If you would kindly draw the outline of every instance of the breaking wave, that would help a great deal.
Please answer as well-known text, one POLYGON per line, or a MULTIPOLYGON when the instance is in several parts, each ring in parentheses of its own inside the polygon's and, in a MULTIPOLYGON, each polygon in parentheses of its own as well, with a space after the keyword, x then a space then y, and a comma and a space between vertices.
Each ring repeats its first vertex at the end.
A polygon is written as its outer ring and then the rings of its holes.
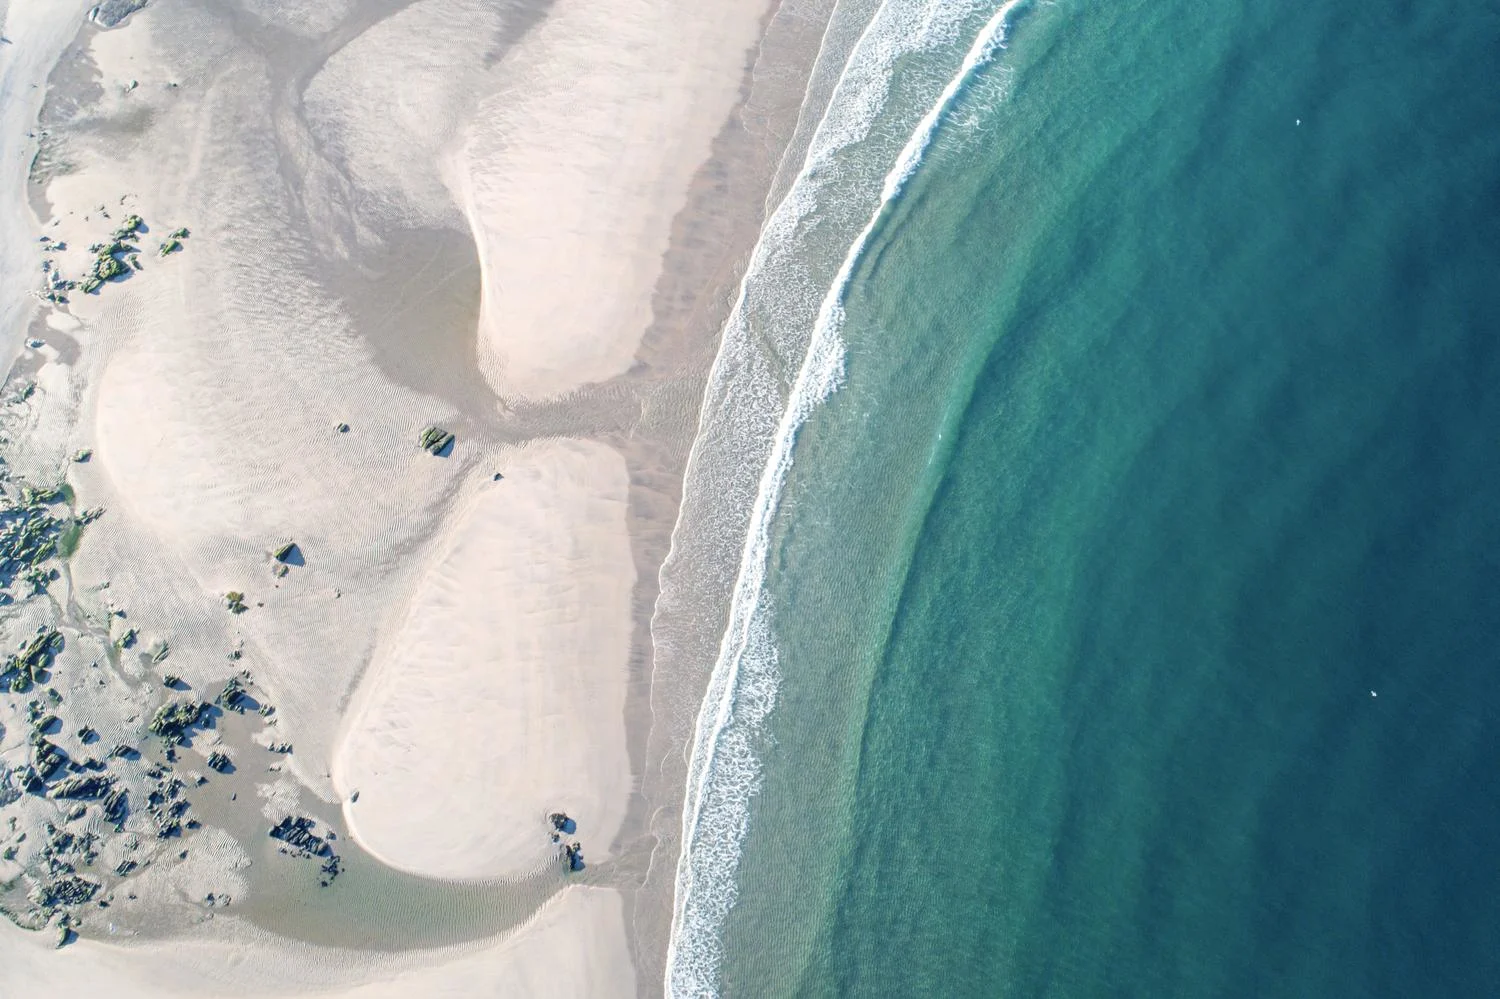
POLYGON ((919 166, 945 115, 966 83, 1003 45, 1008 17, 1025 0, 1011 0, 995 11, 987 4, 932 0, 885 0, 856 42, 815 132, 801 172, 766 224, 743 279, 708 385, 699 434, 688 468, 683 507, 749 501, 749 519, 726 627, 694 731, 688 770, 665 980, 668 997, 716 996, 722 956, 722 926, 739 893, 736 876, 752 798, 760 788, 761 767, 754 749, 776 700, 780 676, 766 581, 772 534, 799 431, 810 414, 838 388, 843 374, 843 298, 854 270, 883 215, 919 166), (891 107, 898 60, 923 53, 950 56, 984 17, 957 71, 941 76, 901 67, 905 109, 891 107), (758 480, 714 482, 714 467, 761 468, 758 480), (842 259, 832 278, 815 261, 842 259), (801 358, 789 392, 783 375, 801 358), (917 111, 927 109, 909 132, 904 125, 917 111), (846 249, 839 234, 855 231, 863 223, 846 249), (908 137, 891 158, 901 134, 908 137))

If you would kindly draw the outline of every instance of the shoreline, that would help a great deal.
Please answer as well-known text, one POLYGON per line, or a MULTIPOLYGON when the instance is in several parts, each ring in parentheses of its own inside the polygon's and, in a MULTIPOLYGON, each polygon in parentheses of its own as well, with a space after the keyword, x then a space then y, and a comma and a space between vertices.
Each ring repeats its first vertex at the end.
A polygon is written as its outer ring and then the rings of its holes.
MULTIPOLYGON (((366 222, 399 201, 428 227, 451 228, 458 216, 431 201, 431 179, 397 169, 380 174, 392 150, 369 147, 388 123, 359 121, 360 107, 333 134, 344 147, 334 153, 301 146, 283 121, 266 132, 235 123, 235 141, 151 157, 161 176, 149 179, 141 153, 122 155, 128 135, 69 131, 73 121, 58 120, 38 164, 56 232, 75 248, 89 243, 100 224, 83 206, 126 192, 116 213, 140 212, 157 231, 188 221, 193 231, 183 252, 154 261, 119 287, 105 285, 98 297, 74 295, 75 303, 40 326, 52 375, 43 385, 66 395, 44 410, 52 416, 24 418, 39 443, 32 464, 40 476, 50 468, 65 471, 82 504, 100 504, 110 510, 104 526, 90 528, 66 578, 70 601, 96 608, 128 606, 150 648, 165 658, 167 647, 189 690, 216 688, 232 667, 218 664, 229 647, 230 661, 254 671, 255 697, 275 702, 276 715, 260 733, 241 732, 227 721, 218 731, 194 732, 188 755, 199 765, 216 746, 233 754, 237 765, 294 734, 296 749, 271 766, 258 795, 261 815, 199 804, 203 816, 233 833, 219 874, 194 859, 177 868, 162 866, 147 903, 116 906, 122 920, 170 901, 171 916, 148 936, 168 935, 159 942, 117 949, 90 940, 100 917, 87 918, 66 959, 78 962, 82 953, 135 955, 124 963, 141 971, 164 955, 169 940, 194 926, 242 926, 230 935, 241 941, 264 933, 230 912, 195 914, 190 892, 209 884, 225 897, 247 891, 256 898, 270 886, 261 870, 275 858, 244 854, 234 838, 255 837, 255 825, 287 809, 311 811, 317 828, 343 831, 375 847, 368 862, 353 844, 356 872, 382 854, 402 869, 443 879, 491 884, 502 899, 516 877, 516 905, 540 888, 538 865, 548 867, 543 803, 561 797, 552 788, 582 781, 604 796, 564 807, 601 816, 585 856, 600 866, 570 887, 557 875, 539 913, 577 906, 560 900, 577 896, 619 898, 618 906, 590 904, 589 923, 608 956, 597 968, 615 991, 658 994, 666 907, 639 889, 658 850, 651 817, 673 807, 671 782, 653 784, 653 700, 666 690, 652 682, 655 659, 650 630, 657 594, 657 574, 677 521, 683 462, 698 430, 695 417, 734 287, 758 233, 766 198, 803 103, 805 82, 822 27, 831 0, 808 4, 770 4, 753 21, 748 60, 740 48, 725 110, 702 141, 708 156, 681 174, 685 192, 665 189, 654 197, 677 206, 668 215, 659 264, 640 271, 657 275, 643 286, 639 273, 622 284, 623 300, 646 293, 649 322, 631 342, 627 364, 617 358, 600 368, 603 381, 571 387, 544 379, 530 383, 565 388, 560 397, 523 398, 491 353, 479 366, 486 380, 502 389, 498 411, 486 412, 474 378, 462 397, 434 407, 433 389, 460 375, 467 363, 462 346, 419 359, 429 366, 410 387, 389 381, 390 373, 371 367, 360 329, 337 304, 321 305, 303 276, 322 259, 344 258, 358 275, 361 260, 381 254, 386 272, 400 272, 399 227, 376 232, 366 222), (534 765, 519 766, 534 790, 509 799, 503 816, 481 807, 467 818, 454 818, 474 794, 463 792, 490 771, 485 768, 448 786, 459 795, 442 808, 453 837, 445 854, 424 839, 421 826, 400 830, 403 810, 421 813, 429 772, 414 767, 398 780, 368 770, 381 759, 367 739, 393 719, 424 730, 396 744, 417 757, 451 739, 453 717, 441 706, 470 690, 461 673, 414 658, 439 634, 451 642, 455 626, 492 619, 495 597, 562 593, 524 573, 512 581, 482 581, 493 565, 551 565, 547 551, 571 544, 590 555, 620 544, 608 568, 567 568, 556 580, 574 593, 518 615, 545 644, 512 632, 531 652, 494 652, 512 670, 518 654, 542 656, 523 675, 554 684, 550 693, 529 694, 507 734, 491 731, 459 753, 465 759, 489 754, 490 766, 516 765, 516 751, 536 753, 534 765), (609 487, 594 482, 597 462, 584 458, 564 492, 536 506, 538 513, 588 497, 612 495, 620 524, 592 537, 580 532, 602 524, 599 513, 552 520, 555 526, 519 548, 483 548, 508 539, 514 511, 490 512, 466 527, 458 512, 485 506, 491 486, 524 485, 524 463, 493 484, 489 474, 524 456, 544 476, 557 466, 553 441, 594 442, 622 462, 609 487), (572 656, 578 664, 595 661, 599 648, 619 647, 618 679, 606 679, 599 708, 584 710, 573 697, 580 677, 562 684, 544 646, 558 630, 545 616, 570 605, 567 619, 585 628, 572 656), (273 187, 261 192, 254 142, 263 134, 304 156, 300 202, 277 202, 273 187), (426 421, 456 431, 463 449, 447 461, 426 456, 383 453, 426 421), (587 610, 599 603, 587 580, 612 587, 629 638, 596 636, 587 610), (352 432, 302 442, 303 455, 289 456, 277 430, 287 421, 352 427, 352 432), (267 215, 294 231, 305 225, 313 240, 280 250, 259 235, 245 236, 246 222, 267 215), (515 730, 561 711, 575 728, 550 748, 515 730), (294 538, 307 559, 265 578, 268 547, 294 538), (427 709, 379 692, 381 680, 400 689, 403 674, 426 686, 427 709), (254 606, 238 618, 214 607, 224 591, 244 587, 254 606), (374 188, 372 217, 340 203, 351 182, 374 188), (234 266, 248 254, 264 253, 260 283, 246 284, 235 277, 234 266), (455 613, 457 625, 403 639, 402 610, 419 627, 455 613), (63 457, 82 444, 98 450, 91 463, 69 466, 63 457), (317 331, 318 353, 310 353, 293 335, 298 327, 317 331), (349 799, 362 789, 362 805, 384 810, 363 821, 349 799), (336 491, 307 490, 340 474, 350 479, 336 491), (609 776, 589 775, 599 762, 628 765, 609 776), (534 841, 516 827, 531 812, 538 826, 534 841), (261 296, 274 288, 280 315, 266 313, 261 296), (778 31, 783 50, 768 58, 765 41, 778 31), (306 404, 285 395, 287 382, 308 394, 306 404), (221 202, 210 207, 205 195, 228 184, 221 202), (445 694, 430 684, 438 678, 460 684, 445 694), (619 728, 621 742, 613 744, 595 734, 619 728), (504 825, 504 846, 483 831, 504 825), (264 399, 278 399, 280 410, 264 412, 264 399), (462 602, 481 593, 490 595, 476 604, 462 602), (464 557, 467 568, 443 568, 464 557), (617 934, 621 949, 606 943, 617 934), (312 674, 299 664, 319 664, 312 674)), ((111 33, 84 26, 84 56, 98 61, 101 79, 91 112, 98 121, 131 114, 131 103, 149 105, 143 136, 186 113, 203 128, 223 127, 236 120, 240 100, 255 104, 254 82, 232 90, 226 80, 246 54, 237 39, 248 28, 196 12, 182 12, 182 39, 152 38, 158 24, 176 14, 152 4, 111 33), (196 62, 153 58, 195 36, 202 42, 196 62)), ((545 952, 574 945, 568 930, 503 904, 478 927, 457 932, 461 950, 507 952, 522 939, 545 952), (496 918, 516 923, 513 930, 494 937, 496 918)), ((417 292, 429 327, 462 322, 469 312, 462 279, 439 281, 417 292)), ((146 672, 123 656, 118 667, 132 697, 142 704, 152 700, 146 672)), ((502 79, 508 57, 526 52, 532 26, 526 24, 495 65, 471 71, 502 79)), ((110 641, 115 632, 92 638, 83 625, 68 647, 83 655, 90 641, 110 641)), ((310 13, 308 22, 292 28, 299 38, 313 38, 329 27, 310 13)), ((495 716, 479 698, 477 715, 464 727, 481 733, 495 716)), ((438 243, 429 252, 439 275, 457 259, 438 243)), ((481 359, 493 341, 493 317, 483 316, 479 319, 481 359)), ((395 951, 392 965, 422 966, 426 952, 395 951)), ((380 315, 381 287, 360 276, 373 298, 364 314, 380 315)), ((518 707, 513 687, 503 684, 488 701, 518 707)), ((22 948, 11 927, 3 927, 0 953, 22 948)), ((445 658, 469 661, 473 642, 464 640, 445 658)), ((350 966, 338 974, 352 987, 369 975, 350 966)), ((60 265, 77 269, 86 260, 75 250, 71 259, 59 254, 60 265)), ((337 896, 317 895, 307 897, 318 912, 337 896)), ((374 987, 317 994, 381 995, 374 987)), ((317 88, 319 70, 302 70, 302 83, 317 88)), ((328 113, 332 104, 311 100, 311 116, 328 113)), ((689 676, 673 696, 691 697, 694 680, 689 676)), ((282 66, 294 65, 297 48, 279 54, 282 66)), ((70 674, 78 665, 59 659, 59 673, 70 674)), ((712 72, 724 78, 725 64, 714 62, 712 72)), ((130 978, 136 973, 118 968, 110 974, 130 978)), ((336 273, 318 279, 335 288, 336 273)), ((399 353, 387 360, 410 366, 399 353)), ((362 36, 356 30, 339 51, 362 36)), ((101 715, 98 726, 119 725, 101 715)), ((198 971, 190 959, 184 974, 198 971)))
POLYGON ((676 578, 675 600, 658 608, 658 631, 702 612, 692 597, 712 559, 703 553, 735 545, 734 574, 721 641, 711 653, 699 643, 687 652, 714 661, 707 692, 692 723, 666 970, 667 994, 715 994, 724 958, 723 930, 737 897, 742 844, 750 826, 752 802, 761 788, 763 755, 774 739, 766 727, 782 684, 773 608, 767 589, 781 504, 799 431, 843 380, 842 298, 871 236, 921 161, 947 109, 967 79, 998 50, 1016 0, 965 29, 963 12, 946 19, 940 8, 878 9, 862 23, 811 138, 807 164, 786 184, 786 195, 768 221, 744 282, 706 393, 700 433, 687 469, 693 493, 662 575, 676 578), (906 125, 891 129, 888 108, 899 88, 897 61, 968 36, 978 30, 942 90, 896 109, 895 121, 921 114, 903 143, 906 125), (877 117, 887 127, 875 138, 877 117))

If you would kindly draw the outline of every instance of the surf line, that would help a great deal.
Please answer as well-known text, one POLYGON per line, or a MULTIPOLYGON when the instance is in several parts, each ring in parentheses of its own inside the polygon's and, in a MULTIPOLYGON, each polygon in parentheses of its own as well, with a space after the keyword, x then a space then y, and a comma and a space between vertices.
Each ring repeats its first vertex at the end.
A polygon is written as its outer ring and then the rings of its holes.
MULTIPOLYGON (((717 996, 717 933, 732 902, 732 896, 703 914, 707 919, 692 919, 702 894, 718 887, 721 894, 733 892, 732 880, 739 856, 717 870, 700 870, 697 851, 715 775, 714 760, 736 714, 741 664, 757 644, 774 657, 762 612, 772 522, 778 510, 797 435, 812 411, 832 394, 841 379, 844 351, 841 335, 846 289, 873 233, 920 164, 946 114, 970 79, 1003 48, 1009 18, 1027 0, 1009 0, 993 14, 976 36, 955 74, 917 125, 885 177, 878 201, 865 227, 855 238, 821 303, 804 358, 782 416, 760 480, 731 602, 730 617, 696 724, 683 809, 681 846, 678 860, 664 984, 667 997, 717 996), (706 946, 715 952, 710 955, 693 952, 706 946), (700 874, 720 883, 703 885, 700 874)), ((749 791, 737 802, 739 814, 728 816, 728 832, 737 840, 743 836, 749 791)), ((746 288, 753 275, 747 271, 734 311, 739 314, 746 304, 746 288)), ((775 691, 758 690, 762 718, 768 711, 775 691)), ((789 201, 797 191, 795 183, 785 198, 789 201)), ((880 19, 877 13, 866 32, 880 19)))

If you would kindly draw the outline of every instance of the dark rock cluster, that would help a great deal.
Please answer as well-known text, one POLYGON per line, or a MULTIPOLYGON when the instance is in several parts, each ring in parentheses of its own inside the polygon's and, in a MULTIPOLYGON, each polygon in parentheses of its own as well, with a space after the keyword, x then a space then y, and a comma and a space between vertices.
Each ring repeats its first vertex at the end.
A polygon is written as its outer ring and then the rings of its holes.
POLYGON ((315 833, 316 821, 308 817, 288 815, 268 831, 269 836, 286 844, 281 851, 300 858, 322 858, 324 862, 320 866, 320 886, 327 888, 342 871, 342 860, 333 850, 329 842, 335 836, 330 830, 325 837, 315 833))

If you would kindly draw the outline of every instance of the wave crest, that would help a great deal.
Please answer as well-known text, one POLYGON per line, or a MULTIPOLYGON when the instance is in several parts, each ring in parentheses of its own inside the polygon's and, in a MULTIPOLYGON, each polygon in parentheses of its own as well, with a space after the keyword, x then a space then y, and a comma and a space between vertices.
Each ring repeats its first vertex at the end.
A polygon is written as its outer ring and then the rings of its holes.
MULTIPOLYGON (((714 455, 765 456, 755 491, 726 628, 697 720, 689 763, 664 990, 671 997, 716 996, 722 957, 721 929, 738 895, 736 877, 752 799, 761 786, 761 764, 754 747, 776 702, 780 673, 766 582, 772 534, 800 429, 810 414, 838 388, 843 374, 843 301, 850 279, 885 211, 918 167, 948 110, 967 82, 1003 45, 1008 17, 1024 0, 1012 0, 990 14, 935 99, 917 100, 926 110, 894 158, 874 156, 893 165, 883 174, 859 173, 861 144, 880 145, 876 124, 889 106, 898 61, 913 54, 952 48, 988 4, 957 4, 949 0, 887 0, 874 15, 853 49, 812 140, 803 169, 763 229, 725 329, 723 344, 710 377, 699 436, 687 469, 689 484, 709 479, 714 455), (834 200, 866 218, 830 282, 816 271, 811 237, 828 223, 834 200), (785 399, 774 361, 800 353, 796 379, 785 399)), ((936 86, 918 79, 912 88, 930 93, 936 86)))

